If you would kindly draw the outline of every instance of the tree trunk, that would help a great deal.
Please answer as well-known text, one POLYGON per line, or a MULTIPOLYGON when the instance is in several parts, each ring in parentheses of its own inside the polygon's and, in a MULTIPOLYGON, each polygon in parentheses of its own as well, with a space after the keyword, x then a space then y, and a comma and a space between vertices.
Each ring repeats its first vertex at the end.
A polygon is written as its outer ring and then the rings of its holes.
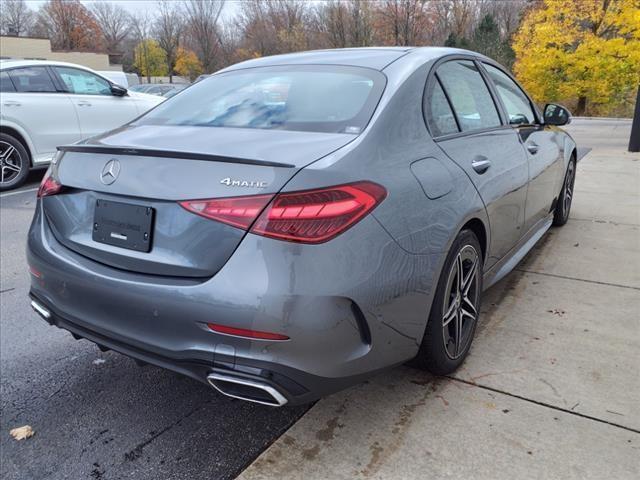
POLYGON ((576 109, 576 116, 583 116, 586 110, 587 98, 584 96, 580 96, 578 100, 578 103, 576 109))

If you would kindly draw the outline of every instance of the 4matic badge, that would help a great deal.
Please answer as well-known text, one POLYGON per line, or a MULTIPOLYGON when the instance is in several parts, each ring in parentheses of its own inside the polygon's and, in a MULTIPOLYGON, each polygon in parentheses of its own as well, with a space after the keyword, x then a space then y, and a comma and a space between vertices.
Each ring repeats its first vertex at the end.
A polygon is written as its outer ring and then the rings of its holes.
POLYGON ((228 186, 237 187, 260 188, 267 188, 267 181, 255 181, 237 180, 233 180, 228 177, 220 181, 220 183, 228 186))

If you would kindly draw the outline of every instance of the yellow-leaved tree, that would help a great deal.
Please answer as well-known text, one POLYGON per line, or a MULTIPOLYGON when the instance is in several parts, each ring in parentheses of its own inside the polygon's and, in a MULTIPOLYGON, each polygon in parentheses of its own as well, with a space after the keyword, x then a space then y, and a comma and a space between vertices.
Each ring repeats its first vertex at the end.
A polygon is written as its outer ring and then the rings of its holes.
POLYGON ((146 76, 150 82, 152 76, 164 76, 168 74, 166 59, 166 54, 159 45, 157 41, 151 39, 147 39, 138 43, 134 52, 134 65, 139 71, 142 76, 146 76))
POLYGON ((192 81, 203 73, 203 66, 194 52, 181 47, 177 50, 177 58, 174 70, 182 76, 187 77, 192 81))
POLYGON ((628 114, 632 112, 635 95, 640 82, 640 0, 544 0, 527 12, 515 36, 512 46, 516 54, 515 74, 536 101, 563 101, 571 103, 577 115, 589 114, 628 114))

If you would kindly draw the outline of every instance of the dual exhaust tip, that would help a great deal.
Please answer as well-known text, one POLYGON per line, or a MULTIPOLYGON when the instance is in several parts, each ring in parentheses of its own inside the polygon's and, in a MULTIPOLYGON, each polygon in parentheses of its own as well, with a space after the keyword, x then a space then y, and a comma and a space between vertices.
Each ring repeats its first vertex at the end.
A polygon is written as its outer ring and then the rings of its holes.
MULTIPOLYGON (((219 392, 226 396, 265 405, 279 407, 285 405, 288 401, 286 397, 280 393, 277 389, 270 385, 261 381, 237 377, 214 372, 207 376, 207 382, 219 392)), ((33 298, 30 304, 33 310, 45 320, 51 324, 52 319, 52 315, 50 310, 33 298)))
POLYGON ((265 405, 279 407, 285 405, 288 401, 277 389, 266 383, 260 381, 232 376, 215 372, 207 376, 207 382, 219 392, 226 396, 265 405))

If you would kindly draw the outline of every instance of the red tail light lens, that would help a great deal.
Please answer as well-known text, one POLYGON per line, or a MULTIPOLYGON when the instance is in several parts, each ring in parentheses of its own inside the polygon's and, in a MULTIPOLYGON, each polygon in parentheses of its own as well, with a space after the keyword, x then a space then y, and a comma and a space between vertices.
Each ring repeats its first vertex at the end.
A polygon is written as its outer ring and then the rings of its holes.
POLYGON ((381 186, 368 180, 354 183, 312 190, 282 193, 275 195, 260 195, 219 199, 181 201, 180 205, 193 213, 234 226, 253 233, 281 240, 304 243, 320 243, 328 241, 348 229, 375 208, 386 197, 387 191, 381 186))
POLYGON ((182 207, 194 213, 209 219, 216 220, 236 227, 244 230, 248 229, 260 213, 273 197, 273 195, 258 195, 254 196, 226 198, 221 199, 201 200, 194 200, 179 202, 182 207))
POLYGON ((57 180, 48 173, 47 173, 42 180, 37 193, 37 197, 39 198, 47 196, 51 196, 60 193, 64 187, 57 180))
POLYGON ((348 229, 376 207, 386 196, 386 190, 381 186, 372 182, 364 181, 355 183, 313 190, 278 194, 271 203, 260 216, 252 228, 251 232, 269 237, 288 241, 306 243, 320 243, 328 241, 348 229))

